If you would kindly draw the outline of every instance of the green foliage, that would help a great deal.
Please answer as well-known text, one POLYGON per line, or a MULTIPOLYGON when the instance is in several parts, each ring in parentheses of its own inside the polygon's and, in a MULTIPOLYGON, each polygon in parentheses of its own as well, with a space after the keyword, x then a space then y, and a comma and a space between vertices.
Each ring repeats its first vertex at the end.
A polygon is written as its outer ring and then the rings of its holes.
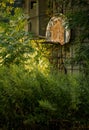
POLYGON ((83 68, 82 72, 83 71, 86 76, 88 76, 89 74, 89 44, 87 43, 83 44, 80 45, 79 43, 79 45, 76 52, 78 52, 76 54, 76 58, 75 58, 77 62, 83 63, 82 64, 83 68))
POLYGON ((7 7, 7 2, 9 1, 2 1, 0 5, 3 5, 0 11, 3 20, 3 18, 4 18, 8 19, 8 22, 6 22, 2 20, 0 22, 0 56, 0 65, 5 65, 9 67, 10 65, 14 64, 18 65, 22 65, 29 70, 31 70, 35 68, 39 68, 41 71, 46 73, 48 72, 44 71, 48 69, 48 63, 47 58, 46 58, 43 56, 44 50, 42 46, 38 46, 38 44, 35 40, 31 40, 33 36, 32 35, 30 32, 25 31, 25 29, 27 22, 26 16, 24 14, 21 8, 15 8, 11 5, 13 5, 13 0, 11 0, 8 6, 7 7), (9 8, 12 7, 10 11, 8 13, 7 10, 9 8), (12 11, 14 11, 14 13, 12 16, 12 11), (4 13, 3 11, 4 9, 4 13))
POLYGON ((82 123, 84 125, 88 126, 89 122, 89 117, 88 119, 89 115, 89 110, 88 112, 89 108, 89 80, 88 82, 89 76, 85 78, 85 76, 81 76, 79 80, 79 99, 78 110, 74 113, 78 121, 82 123))
POLYGON ((26 32, 22 31, 18 31, 18 32, 14 30, 12 31, 11 29, 11 33, 5 32, 1 34, 0 39, 0 52, 1 64, 5 65, 16 64, 24 64, 24 61, 25 63, 27 59, 30 58, 30 55, 29 55, 32 51, 33 53, 33 50, 30 44, 30 41, 29 36, 26 32))
POLYGON ((82 122, 84 117, 84 121, 87 122, 87 115, 89 115, 88 108, 89 104, 88 97, 88 87, 89 83, 85 82, 80 82, 79 77, 72 77, 64 75, 57 74, 46 76, 36 70, 29 71, 25 70, 22 66, 11 65, 8 69, 8 67, 0 67, 0 127, 4 129, 4 128, 9 129, 19 129, 23 127, 24 129, 28 128, 26 127, 33 128, 33 126, 38 124, 41 126, 48 126, 49 121, 55 120, 62 120, 60 121, 67 120, 74 121, 74 122, 78 121, 82 122))
POLYGON ((89 21, 89 10, 88 5, 89 7, 89 1, 87 0, 74 0, 71 5, 71 11, 67 11, 67 13, 66 13, 69 20, 69 25, 72 30, 72 35, 73 43, 76 44, 75 55, 75 62, 76 62, 82 65, 82 70, 83 68, 82 72, 86 74, 86 73, 89 74, 89 60, 88 56, 89 58, 89 53, 88 49, 89 45, 89 23, 88 25, 89 21))
MULTIPOLYGON (((25 27, 26 21, 25 16, 23 14, 21 9, 19 8, 15 8, 14 11, 14 16, 11 14, 4 12, 3 16, 5 13, 5 18, 9 18, 9 21, 7 22, 0 22, 0 26, 2 29, 2 31, 0 33, 0 61, 1 65, 5 65, 9 66, 11 64, 24 64, 29 58, 30 60, 30 53, 33 52, 33 49, 31 45, 30 40, 32 36, 24 30, 24 25, 25 27)), ((5 9, 9 8, 7 7, 7 5, 5 9)))
MULTIPOLYGON (((24 15, 22 13, 21 9, 18 8, 14 9, 14 16, 11 15, 11 10, 14 8, 7 7, 6 4, 7 0, 0 2, 1 9, 0 7, 0 14, 1 18, 0 25, 1 30, 0 33, 0 64, 1 62, 0 71, 0 129, 7 130, 31 129, 38 128, 39 125, 41 130, 42 130, 42 127, 47 127, 50 121, 58 120, 63 121, 65 120, 75 122, 86 123, 86 125, 89 121, 89 81, 88 83, 89 75, 88 73, 87 73, 86 81, 84 76, 77 77, 79 76, 72 76, 55 73, 50 74, 46 73, 45 74, 41 73, 41 69, 45 69, 44 68, 47 64, 45 57, 42 61, 43 49, 44 46, 38 46, 38 44, 35 45, 31 40, 32 35, 24 31, 25 19, 24 15), (8 22, 3 21, 7 17, 8 22), (41 52, 38 48, 42 48, 41 52), (3 10, 5 11, 3 15, 3 10), (6 9, 8 11, 6 14, 6 9)), ((77 13, 74 9, 75 13, 69 15, 70 26, 72 29, 76 27, 83 27, 78 35, 78 39, 79 43, 88 38, 88 31, 84 30, 89 26, 87 10, 83 11, 79 10, 77 13), (83 31, 85 31, 86 36, 82 37, 83 31)), ((87 46, 83 44, 79 49, 77 53, 77 61, 82 61, 84 65, 88 68, 89 59, 88 60, 89 54, 89 50, 87 46)), ((81 7, 86 3, 82 0, 81 2, 74 4, 74 6, 81 5, 81 7)), ((89 72, 87 68, 86 72, 89 72)), ((12 0, 9 2, 13 3, 12 0)), ((78 1, 75 0, 74 3, 78 1)), ((64 4, 63 2, 62 0, 62 4, 64 4)), ((69 1, 64 1, 67 2, 69 1)))

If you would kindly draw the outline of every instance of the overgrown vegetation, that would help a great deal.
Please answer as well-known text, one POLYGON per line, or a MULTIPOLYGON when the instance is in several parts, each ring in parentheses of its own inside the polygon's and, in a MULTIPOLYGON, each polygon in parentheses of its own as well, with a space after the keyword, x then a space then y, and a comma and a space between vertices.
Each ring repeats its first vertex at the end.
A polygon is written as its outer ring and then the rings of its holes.
MULTIPOLYGON (((46 76, 39 72, 39 71, 35 70, 31 72, 27 72, 25 69, 20 66, 14 65, 13 67, 13 64, 10 68, 4 67, 0 67, 0 127, 4 129, 27 129, 29 126, 29 129, 38 128, 38 126, 42 127, 40 128, 41 130, 43 126, 48 128, 49 123, 55 120, 59 120, 60 122, 61 123, 64 121, 69 122, 72 126, 72 128, 74 124, 78 123, 78 125, 84 123, 84 124, 88 123, 89 109, 88 110, 89 104, 89 100, 88 102, 89 96, 89 92, 88 88, 89 82, 87 81, 86 83, 86 80, 80 83, 81 78, 77 77, 73 77, 61 75, 59 74, 46 76)), ((61 125, 63 128, 62 124, 61 125)))
MULTIPOLYGON (((89 80, 88 82, 89 76, 89 52, 86 44, 82 44, 80 48, 80 37, 82 34, 78 36, 79 48, 77 51, 76 60, 83 63, 85 69, 85 73, 80 73, 77 77, 77 74, 72 76, 68 75, 61 74, 57 72, 53 72, 50 74, 49 64, 47 59, 43 55, 43 51, 47 51, 42 46, 34 43, 37 42, 31 40, 32 35, 24 31, 24 27, 26 20, 21 10, 17 7, 14 11, 14 15, 10 14, 12 9, 6 6, 6 1, 2 1, 0 4, 1 7, 0 12, 1 19, 0 24, 0 129, 5 130, 18 130, 37 129, 42 130, 52 128, 52 124, 55 128, 60 129, 64 128, 67 129, 67 127, 71 129, 82 126, 85 127, 89 126, 89 80), (2 15, 2 10, 6 11, 8 9, 8 13, 4 12, 4 15, 2 15), (6 23, 5 18, 9 19, 6 23), (86 73, 86 78, 85 76, 86 73)), ((75 24, 78 25, 80 21, 73 24, 70 24, 71 28, 75 27, 75 24)), ((89 26, 84 23, 82 24, 85 28, 89 26)), ((78 19, 77 15, 72 17, 78 19)), ((11 0, 11 4, 14 2, 11 0)), ((45 52, 44 55, 47 53, 45 52)), ((83 17, 80 18, 83 19, 83 17)))

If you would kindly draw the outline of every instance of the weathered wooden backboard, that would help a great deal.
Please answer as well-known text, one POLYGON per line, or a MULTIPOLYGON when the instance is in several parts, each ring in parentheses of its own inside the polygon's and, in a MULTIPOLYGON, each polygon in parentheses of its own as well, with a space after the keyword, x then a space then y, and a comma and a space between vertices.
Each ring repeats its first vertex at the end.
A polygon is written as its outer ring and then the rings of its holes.
POLYGON ((62 45, 64 45, 64 44, 69 42, 70 38, 70 30, 68 29, 68 25, 65 23, 67 23, 65 17, 62 16, 64 15, 59 15, 61 16, 56 16, 52 17, 48 23, 46 31, 46 39, 49 41, 54 42, 58 42, 62 45))

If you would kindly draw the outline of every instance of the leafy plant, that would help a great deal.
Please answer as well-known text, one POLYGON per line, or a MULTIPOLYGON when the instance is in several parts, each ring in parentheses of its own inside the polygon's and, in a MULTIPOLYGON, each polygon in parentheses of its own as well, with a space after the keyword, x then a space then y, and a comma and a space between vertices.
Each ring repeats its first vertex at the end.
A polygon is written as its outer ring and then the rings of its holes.
MULTIPOLYGON (((4 22, 2 23, 1 21, 2 32, 1 30, 0 37, 0 58, 1 64, 9 66, 11 64, 24 64, 30 57, 30 53, 34 50, 31 45, 30 40, 32 36, 24 30, 25 22, 26 21, 21 9, 20 8, 16 8, 14 11, 15 13, 13 17, 10 13, 9 16, 9 22, 4 23, 4 22), (5 26, 3 28, 3 24, 7 26, 5 26)), ((6 17, 8 17, 7 15, 6 17)))

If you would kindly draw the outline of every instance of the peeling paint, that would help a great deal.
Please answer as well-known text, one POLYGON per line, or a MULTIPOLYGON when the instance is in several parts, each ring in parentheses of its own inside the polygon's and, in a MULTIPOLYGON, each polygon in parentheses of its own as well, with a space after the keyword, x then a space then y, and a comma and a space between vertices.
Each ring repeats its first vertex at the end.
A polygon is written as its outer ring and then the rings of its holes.
POLYGON ((46 37, 47 41, 55 42, 59 42, 61 45, 65 45, 64 44, 69 42, 70 38, 70 30, 68 28, 68 24, 67 26, 66 21, 65 19, 62 15, 58 17, 59 16, 56 16, 52 17, 48 23, 46 30, 46 37))

